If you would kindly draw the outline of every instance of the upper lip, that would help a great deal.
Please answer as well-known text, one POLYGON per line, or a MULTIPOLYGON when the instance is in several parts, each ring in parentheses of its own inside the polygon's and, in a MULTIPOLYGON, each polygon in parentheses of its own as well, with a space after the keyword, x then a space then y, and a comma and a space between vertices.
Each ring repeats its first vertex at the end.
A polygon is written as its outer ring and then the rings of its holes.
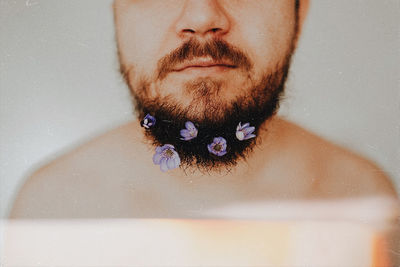
POLYGON ((233 68, 237 67, 230 62, 221 60, 222 61, 217 61, 213 59, 209 58, 194 58, 196 59, 189 60, 177 65, 173 70, 176 71, 181 71, 188 68, 193 67, 207 67, 222 66, 232 68, 233 68))

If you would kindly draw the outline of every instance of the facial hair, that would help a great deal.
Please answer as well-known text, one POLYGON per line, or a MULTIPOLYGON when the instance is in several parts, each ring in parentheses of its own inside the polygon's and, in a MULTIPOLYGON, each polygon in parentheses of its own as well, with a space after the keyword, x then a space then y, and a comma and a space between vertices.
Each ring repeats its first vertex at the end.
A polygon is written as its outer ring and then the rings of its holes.
MULTIPOLYGON (((229 102, 223 102, 217 97, 221 84, 211 79, 202 78, 186 85, 185 90, 190 91, 194 97, 189 106, 183 106, 170 96, 161 97, 153 96, 149 93, 151 81, 142 77, 136 89, 131 91, 137 115, 141 121, 148 114, 156 118, 156 124, 152 127, 145 130, 145 136, 155 146, 170 144, 174 146, 181 159, 181 167, 185 169, 189 167, 196 167, 202 171, 230 169, 237 164, 239 159, 245 159, 260 140, 256 137, 248 140, 239 140, 236 136, 236 130, 239 123, 243 124, 248 123, 256 128, 254 133, 257 137, 260 133, 260 126, 275 114, 279 107, 279 102, 284 90, 284 86, 288 73, 293 49, 290 49, 283 61, 272 70, 265 73, 257 84, 251 84, 250 88, 245 88, 245 94, 239 96, 229 102), (212 144, 214 137, 223 137, 227 142, 226 155, 218 156, 209 152, 207 145, 212 144), (183 141, 179 131, 184 129, 186 121, 191 121, 198 130, 197 138, 187 141, 183 141), (204 112, 200 116, 196 110, 195 105, 202 105, 204 112)), ((246 54, 222 40, 214 40, 205 44, 198 43, 194 40, 190 40, 158 62, 158 80, 164 79, 176 64, 198 57, 210 57, 215 60, 227 59, 245 71, 251 71, 252 63, 246 54)), ((128 84, 132 86, 128 79, 128 84)))

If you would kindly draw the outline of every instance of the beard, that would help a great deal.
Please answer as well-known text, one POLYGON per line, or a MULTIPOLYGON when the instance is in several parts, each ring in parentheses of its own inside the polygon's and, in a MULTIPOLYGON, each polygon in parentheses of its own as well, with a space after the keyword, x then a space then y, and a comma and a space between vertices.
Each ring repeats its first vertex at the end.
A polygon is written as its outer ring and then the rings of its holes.
MULTIPOLYGON (((248 77, 247 87, 231 100, 227 101, 219 95, 224 85, 223 82, 209 78, 199 78, 186 83, 182 93, 192 96, 190 104, 184 105, 178 101, 171 95, 161 96, 151 92, 152 82, 144 77, 140 77, 134 89, 128 75, 124 75, 131 90, 137 116, 142 120, 148 114, 156 118, 156 124, 145 131, 145 136, 154 146, 173 145, 181 160, 181 167, 185 169, 194 166, 202 171, 230 169, 241 159, 246 159, 254 148, 261 140, 257 138, 260 133, 262 124, 275 115, 279 107, 279 103, 284 91, 284 87, 288 72, 293 50, 293 44, 283 60, 272 70, 265 72, 257 83, 248 77), (240 141, 235 134, 239 123, 243 124, 248 123, 255 128, 253 133, 257 137, 240 141), (226 139, 226 153, 220 157, 210 152, 208 146, 217 136, 226 139), (182 140, 181 131, 188 121, 192 122, 198 130, 197 137, 188 141, 182 140)), ((162 81, 173 69, 176 64, 198 57, 210 57, 216 61, 226 59, 246 73, 252 72, 252 64, 247 55, 236 48, 221 40, 214 40, 203 45, 192 39, 159 61, 157 73, 157 80, 162 81)))

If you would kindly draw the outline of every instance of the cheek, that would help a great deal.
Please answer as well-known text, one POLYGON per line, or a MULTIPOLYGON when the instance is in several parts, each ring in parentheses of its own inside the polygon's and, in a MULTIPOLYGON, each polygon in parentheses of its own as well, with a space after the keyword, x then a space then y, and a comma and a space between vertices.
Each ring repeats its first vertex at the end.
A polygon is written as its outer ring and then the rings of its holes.
POLYGON ((116 31, 119 50, 122 64, 129 66, 134 66, 137 71, 141 70, 149 74, 156 68, 158 60, 160 56, 160 47, 162 47, 165 36, 170 31, 167 27, 168 23, 163 19, 151 19, 159 16, 157 10, 137 7, 139 6, 133 6, 126 7, 124 11, 119 13, 116 17, 116 31))
POLYGON ((264 68, 275 68, 277 63, 279 63, 290 51, 294 34, 294 30, 295 14, 290 8, 283 6, 279 8, 274 7, 275 12, 264 12, 265 16, 258 10, 254 11, 252 18, 259 18, 250 20, 243 18, 238 25, 238 32, 237 36, 243 36, 242 40, 247 48, 247 52, 253 60, 255 65, 264 68))

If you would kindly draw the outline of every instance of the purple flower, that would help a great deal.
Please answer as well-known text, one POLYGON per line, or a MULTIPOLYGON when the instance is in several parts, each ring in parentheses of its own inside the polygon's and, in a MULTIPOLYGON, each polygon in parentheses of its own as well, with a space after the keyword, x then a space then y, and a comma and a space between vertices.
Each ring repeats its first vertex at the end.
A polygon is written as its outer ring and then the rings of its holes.
POLYGON ((226 149, 227 147, 226 140, 222 137, 216 137, 213 139, 213 143, 207 145, 208 150, 209 152, 218 156, 222 156, 226 154, 227 153, 226 149))
POLYGON ((153 161, 155 165, 160 165, 160 167, 161 171, 165 172, 165 171, 177 168, 180 164, 180 158, 178 154, 175 150, 174 146, 169 144, 165 144, 164 146, 156 148, 156 152, 153 157, 153 161))
POLYGON ((197 137, 198 131, 194 124, 192 122, 188 121, 185 124, 186 129, 184 129, 180 130, 180 134, 183 138, 180 139, 183 140, 187 141, 197 137))
POLYGON ((141 126, 147 129, 148 129, 155 125, 156 121, 156 119, 152 116, 149 114, 147 114, 144 118, 141 123, 141 126))
POLYGON ((255 127, 250 126, 250 124, 248 123, 246 123, 243 125, 242 126, 240 121, 239 123, 236 130, 236 135, 237 139, 241 141, 249 139, 256 137, 256 135, 251 133, 254 133, 255 127))

